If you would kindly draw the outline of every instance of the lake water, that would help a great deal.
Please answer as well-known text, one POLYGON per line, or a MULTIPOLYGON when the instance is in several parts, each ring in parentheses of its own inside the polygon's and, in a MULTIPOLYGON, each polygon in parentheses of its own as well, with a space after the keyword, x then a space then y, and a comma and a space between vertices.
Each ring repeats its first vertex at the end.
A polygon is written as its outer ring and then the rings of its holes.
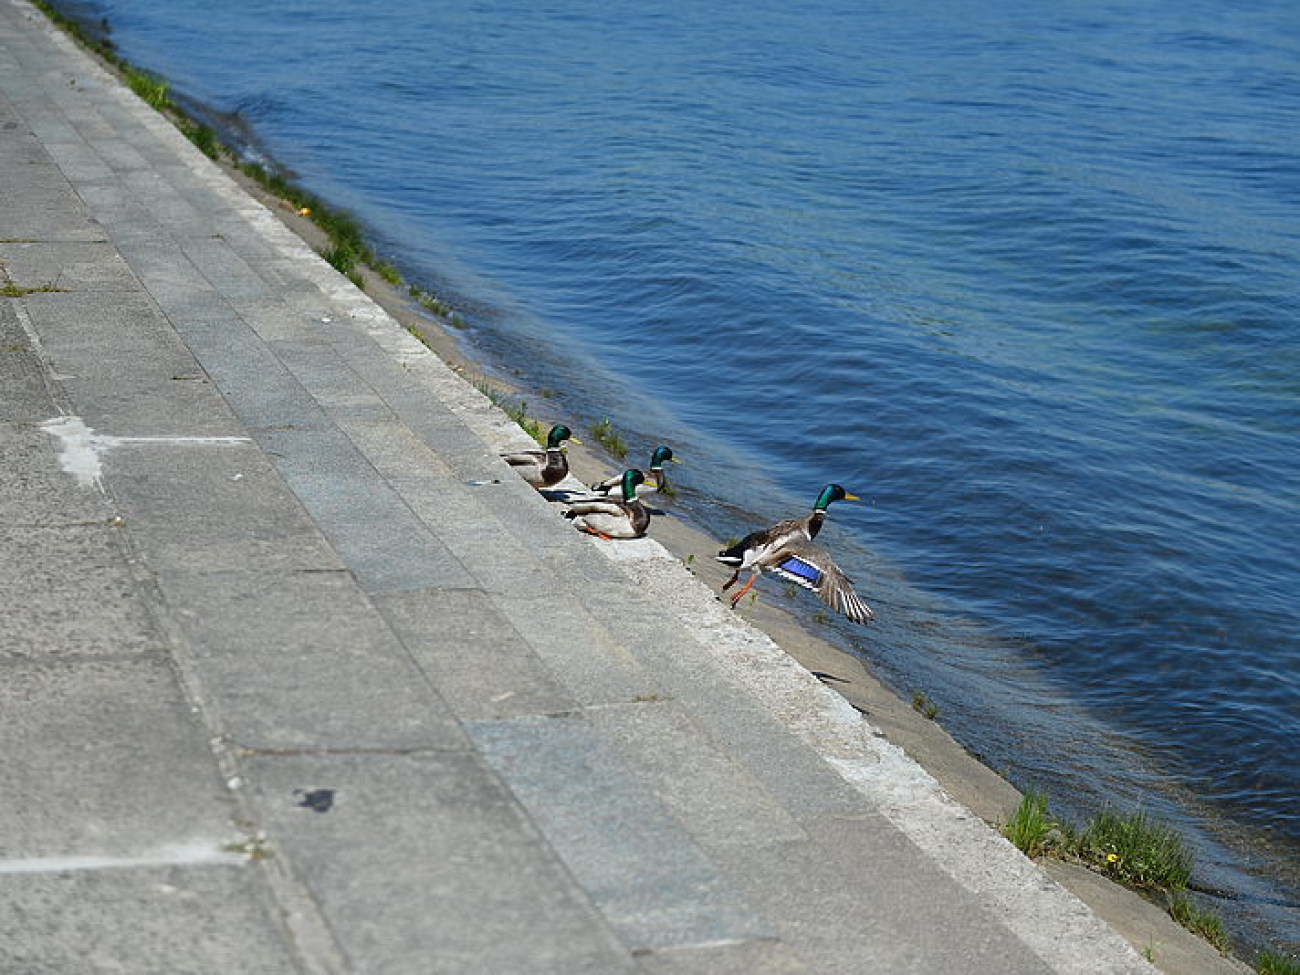
POLYGON ((482 357, 551 398, 531 404, 582 429, 608 415, 639 457, 660 441, 675 447, 681 509, 721 539, 807 509, 824 483, 838 480, 869 503, 836 505, 824 537, 881 618, 869 628, 833 627, 892 686, 936 701, 944 727, 1017 784, 1045 786, 1057 812, 1073 817, 1138 805, 1178 826, 1198 853, 1197 880, 1245 898, 1212 903, 1243 939, 1300 950, 1300 300, 1300 7, 1289 1, 887 3, 880 0, 527 2, 87 0, 79 8, 107 17, 120 53, 243 130, 249 149, 288 167, 306 188, 354 212, 405 276, 457 306, 482 357))

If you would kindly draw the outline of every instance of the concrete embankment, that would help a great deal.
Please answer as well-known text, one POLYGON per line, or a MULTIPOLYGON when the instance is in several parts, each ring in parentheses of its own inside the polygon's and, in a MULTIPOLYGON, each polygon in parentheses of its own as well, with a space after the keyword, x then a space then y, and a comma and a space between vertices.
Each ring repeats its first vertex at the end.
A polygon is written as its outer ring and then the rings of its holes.
POLYGON ((0 264, 8 297, 0 300, 0 621, 0 763, 0 971, 638 973, 643 972, 1135 973, 1153 970, 1116 932, 947 793, 842 697, 715 599, 713 591, 654 540, 613 544, 582 537, 497 457, 526 439, 506 417, 24 2, 0 0, 0 264))

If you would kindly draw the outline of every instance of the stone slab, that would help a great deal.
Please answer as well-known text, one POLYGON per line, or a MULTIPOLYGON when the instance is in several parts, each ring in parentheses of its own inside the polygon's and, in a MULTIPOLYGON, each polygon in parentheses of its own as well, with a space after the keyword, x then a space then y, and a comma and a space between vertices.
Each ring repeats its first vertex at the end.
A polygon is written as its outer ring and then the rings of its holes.
POLYGON ((471 724, 470 732, 487 760, 504 780, 625 944, 633 950, 748 940, 771 934, 771 930, 713 865, 646 783, 630 772, 589 723, 579 717, 543 717, 471 724))
POLYGON ((666 604, 649 613, 636 602, 621 606, 606 600, 591 604, 608 626, 616 626, 637 666, 654 675, 661 693, 688 708, 705 735, 739 762, 787 809, 798 818, 836 813, 851 815, 865 806, 864 797, 746 688, 703 642, 708 634, 677 622, 666 604))
POLYGON ((14 284, 24 288, 50 287, 81 294, 90 292, 139 290, 140 284, 114 246, 108 243, 70 242, 5 242, 0 242, 0 265, 14 284))
POLYGON ((461 721, 469 721, 569 711, 577 707, 574 698, 562 688, 519 631, 504 618, 486 595, 474 589, 432 590, 376 597, 376 602, 392 628, 461 721))
POLYGON ((265 975, 301 975, 287 936, 275 927, 273 907, 258 886, 254 868, 245 866, 185 867, 175 866, 11 875, 0 872, 0 970, 13 975, 100 975, 107 973, 167 973, 171 975, 226 975, 237 972, 265 975))
POLYGON ((249 445, 216 443, 172 446, 141 444, 117 446, 103 458, 105 475, 135 543, 155 572, 301 569, 338 570, 346 568, 302 506, 261 452, 249 445))
POLYGON ((1046 971, 1049 967, 995 919, 980 898, 965 890, 877 814, 852 818, 826 817, 808 825, 811 841, 757 850, 736 846, 716 853, 728 877, 770 917, 782 941, 800 958, 814 960, 818 973, 856 975, 865 969, 900 975, 1000 975, 1046 971))
POLYGON ((259 757, 244 763, 253 801, 278 853, 310 892, 356 970, 398 975, 516 975, 616 975, 636 971, 630 958, 498 779, 469 754, 440 753, 404 756, 366 755, 259 757))
MULTIPOLYGON (((26 526, 53 526, 96 522, 105 523, 114 513, 105 496, 92 485, 82 485, 74 477, 63 472, 59 463, 59 442, 35 423, 0 423, 0 456, 5 460, 0 466, 0 523, 11 527, 26 526)), ((40 416, 39 423, 55 418, 50 411, 41 416, 35 407, 31 412, 40 416)))
POLYGON ((199 844, 215 850, 235 836, 233 807, 205 738, 165 658, 137 657, 98 660, 0 662, 0 778, 6 785, 0 793, 0 861, 62 856, 140 856, 171 844, 199 844))
MULTIPOLYGON (((237 254, 223 238, 213 236, 184 240, 181 244, 183 252, 201 272, 215 290, 225 298, 254 299, 270 297, 272 293, 265 280, 237 254)), ((211 201, 211 193, 204 193, 206 197, 211 201)))
POLYGON ((586 715, 597 735, 619 754, 630 772, 646 782, 673 817, 682 823, 705 851, 721 846, 742 845, 761 847, 809 839, 799 822, 761 785, 752 773, 717 747, 685 708, 673 701, 645 701, 633 706, 593 708, 586 715))
POLYGON ((641 953, 637 957, 638 971, 647 975, 809 975, 819 969, 805 967, 784 944, 772 939, 721 945, 674 947, 641 953))
POLYGON ((23 299, 35 329, 58 375, 94 377, 121 377, 123 381, 144 378, 167 378, 195 373, 194 359, 149 296, 140 291, 102 292, 31 293, 23 299))
POLYGON ((515 629, 526 636, 529 647, 542 661, 558 683, 583 706, 624 703, 641 698, 668 696, 656 677, 642 668, 624 645, 608 630, 595 622, 572 601, 553 595, 519 597, 491 592, 491 601, 497 612, 515 629))
POLYGON ((452 749, 469 747, 450 710, 347 572, 189 572, 165 572, 158 581, 190 646, 206 699, 221 717, 224 730, 241 747, 259 750, 366 750, 452 749))
POLYGON ((0 658, 131 654, 160 649, 161 644, 134 574, 128 567, 118 537, 122 530, 104 520, 87 524, 14 526, 0 522, 0 594, 0 658))
POLYGON ((8 302, 0 301, 0 388, 5 392, 0 399, 0 424, 8 425, 20 423, 31 424, 43 422, 58 412, 40 355, 27 334, 20 328, 8 302))
POLYGON ((465 569, 435 535, 431 534, 340 431, 330 428, 269 429, 258 432, 258 444, 275 458, 281 474, 365 589, 370 592, 393 592, 439 587, 465 587, 473 584, 465 569))
POLYGON ((324 410, 293 377, 262 340, 235 311, 220 303, 173 317, 175 325, 208 376, 243 423, 254 428, 322 425, 327 420, 324 410))

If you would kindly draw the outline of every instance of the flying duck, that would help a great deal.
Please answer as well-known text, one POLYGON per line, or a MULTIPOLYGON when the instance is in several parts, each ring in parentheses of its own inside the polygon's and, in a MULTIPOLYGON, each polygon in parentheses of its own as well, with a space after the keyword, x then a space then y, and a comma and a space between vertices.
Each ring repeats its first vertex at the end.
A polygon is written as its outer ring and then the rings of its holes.
POLYGON ((734 545, 718 553, 717 560, 736 569, 722 588, 724 592, 736 583, 742 570, 751 573, 746 583, 731 599, 733 609, 763 571, 770 571, 785 579, 818 593, 825 605, 858 623, 865 623, 875 615, 855 592, 850 579, 839 569, 826 551, 812 542, 826 519, 828 505, 839 500, 859 500, 838 484, 829 484, 822 490, 811 512, 802 518, 788 520, 750 534, 734 545))

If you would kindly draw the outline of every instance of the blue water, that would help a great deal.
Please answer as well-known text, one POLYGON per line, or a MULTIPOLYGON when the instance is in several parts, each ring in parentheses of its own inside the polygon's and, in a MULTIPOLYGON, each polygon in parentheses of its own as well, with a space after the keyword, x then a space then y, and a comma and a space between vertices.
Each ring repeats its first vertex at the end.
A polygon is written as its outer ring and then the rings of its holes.
POLYGON ((1300 901, 1300 196, 1300 7, 1290 2, 883 3, 879 0, 419 3, 90 0, 108 18, 122 54, 254 134, 251 149, 291 169, 306 187, 355 212, 406 277, 456 304, 482 357, 554 397, 538 404, 579 429, 607 415, 641 455, 662 440, 683 457, 681 509, 723 539, 807 508, 825 482, 838 480, 870 503, 836 505, 824 536, 881 617, 871 628, 834 627, 891 684, 937 701, 944 726, 1017 785, 1043 784, 1063 814, 1139 805, 1177 824, 1198 852, 1198 880, 1250 898, 1214 904, 1247 939, 1300 949, 1300 911, 1266 901, 1300 901))

